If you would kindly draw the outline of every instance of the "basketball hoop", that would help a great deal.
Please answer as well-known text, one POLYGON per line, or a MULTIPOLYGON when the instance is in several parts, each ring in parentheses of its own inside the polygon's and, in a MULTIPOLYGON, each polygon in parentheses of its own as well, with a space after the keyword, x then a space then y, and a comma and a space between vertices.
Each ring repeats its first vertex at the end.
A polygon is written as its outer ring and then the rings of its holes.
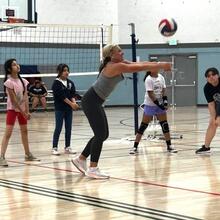
MULTIPOLYGON (((24 19, 20 18, 8 17, 8 23, 12 24, 15 23, 16 24, 23 23, 26 21, 24 19)), ((22 27, 16 26, 14 29, 14 34, 17 35, 21 35, 22 33, 22 27)))
POLYGON ((24 23, 25 20, 20 18, 8 17, 8 23, 24 23))

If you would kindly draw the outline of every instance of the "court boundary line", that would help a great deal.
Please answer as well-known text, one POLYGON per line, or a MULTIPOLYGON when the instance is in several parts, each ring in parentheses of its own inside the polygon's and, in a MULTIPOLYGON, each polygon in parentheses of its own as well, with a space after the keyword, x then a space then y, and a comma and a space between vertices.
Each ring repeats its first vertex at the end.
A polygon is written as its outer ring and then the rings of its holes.
POLYGON ((0 186, 7 188, 9 188, 39 195, 52 197, 58 199, 74 202, 81 203, 94 206, 101 208, 108 209, 115 211, 123 212, 123 213, 135 215, 143 217, 147 217, 151 219, 160 220, 162 218, 158 218, 158 216, 164 218, 180 220, 192 219, 193 220, 201 220, 198 218, 192 217, 180 214, 149 208, 126 203, 123 202, 119 202, 107 199, 103 199, 95 197, 69 192, 33 185, 10 180, 0 179, 0 186))

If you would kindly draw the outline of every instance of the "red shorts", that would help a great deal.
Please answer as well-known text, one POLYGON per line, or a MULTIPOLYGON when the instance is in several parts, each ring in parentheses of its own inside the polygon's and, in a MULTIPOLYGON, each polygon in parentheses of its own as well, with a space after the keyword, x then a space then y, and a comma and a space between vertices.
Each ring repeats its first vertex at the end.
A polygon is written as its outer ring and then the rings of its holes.
POLYGON ((13 110, 7 110, 6 120, 6 124, 9 125, 14 125, 16 120, 16 116, 18 119, 18 121, 20 125, 26 125, 27 123, 27 119, 25 119, 23 115, 19 112, 17 112, 13 110))

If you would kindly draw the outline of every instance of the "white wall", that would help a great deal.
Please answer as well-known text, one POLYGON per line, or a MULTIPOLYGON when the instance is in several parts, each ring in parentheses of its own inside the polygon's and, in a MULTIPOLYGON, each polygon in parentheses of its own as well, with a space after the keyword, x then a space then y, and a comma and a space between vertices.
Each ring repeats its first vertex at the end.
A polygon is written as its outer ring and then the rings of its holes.
POLYGON ((136 26, 136 34, 141 44, 148 43, 164 43, 173 38, 177 39, 181 43, 214 42, 220 42, 220 28, 219 23, 220 19, 220 15, 219 11, 220 7, 220 0, 98 0, 94 1, 88 0, 37 0, 38 23, 65 24, 107 24, 105 25, 114 24, 113 42, 124 44, 130 44, 130 35, 131 31, 128 23, 133 22, 136 26), (158 25, 161 19, 172 17, 177 21, 178 27, 177 33, 171 38, 162 37, 158 30, 158 25))
POLYGON ((98 0, 94 1, 88 0, 46 0, 48 1, 42 0, 36 0, 37 6, 37 11, 39 15, 39 23, 44 23, 49 24, 47 23, 58 24, 80 24, 78 25, 85 24, 109 24, 112 22, 117 22, 117 0, 98 0))
POLYGON ((126 11, 126 13, 120 13, 119 18, 119 25, 120 29, 119 38, 120 42, 126 43, 130 42, 129 34, 131 30, 125 25, 128 23, 133 21, 136 25, 136 32, 137 36, 140 40, 140 43, 165 43, 169 38, 161 36, 158 30, 158 25, 161 19, 172 17, 177 21, 178 26, 178 30, 173 38, 177 39, 181 43, 208 42, 220 42, 220 27, 219 23, 220 19, 220 1, 216 0, 121 0, 119 3, 119 11, 126 11))
MULTIPOLYGON (((88 0, 36 0, 37 5, 38 19, 38 23, 45 24, 62 24, 85 25, 99 25, 104 24, 108 25, 113 24, 117 24, 118 20, 118 9, 117 0, 94 0, 96 1, 88 0)), ((114 29, 114 41, 118 41, 117 29, 114 29)))

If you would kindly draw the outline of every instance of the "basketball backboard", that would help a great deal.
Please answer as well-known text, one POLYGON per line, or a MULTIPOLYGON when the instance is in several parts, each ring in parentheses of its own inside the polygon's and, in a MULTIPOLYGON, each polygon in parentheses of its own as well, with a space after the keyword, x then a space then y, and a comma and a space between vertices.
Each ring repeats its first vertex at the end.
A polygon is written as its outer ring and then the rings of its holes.
POLYGON ((24 22, 32 23, 36 23, 36 9, 35 11, 36 6, 35 1, 37 0, 0 0, 0 16, 1 20, 7 22, 9 17, 16 18, 24 19, 26 21, 24 22))

